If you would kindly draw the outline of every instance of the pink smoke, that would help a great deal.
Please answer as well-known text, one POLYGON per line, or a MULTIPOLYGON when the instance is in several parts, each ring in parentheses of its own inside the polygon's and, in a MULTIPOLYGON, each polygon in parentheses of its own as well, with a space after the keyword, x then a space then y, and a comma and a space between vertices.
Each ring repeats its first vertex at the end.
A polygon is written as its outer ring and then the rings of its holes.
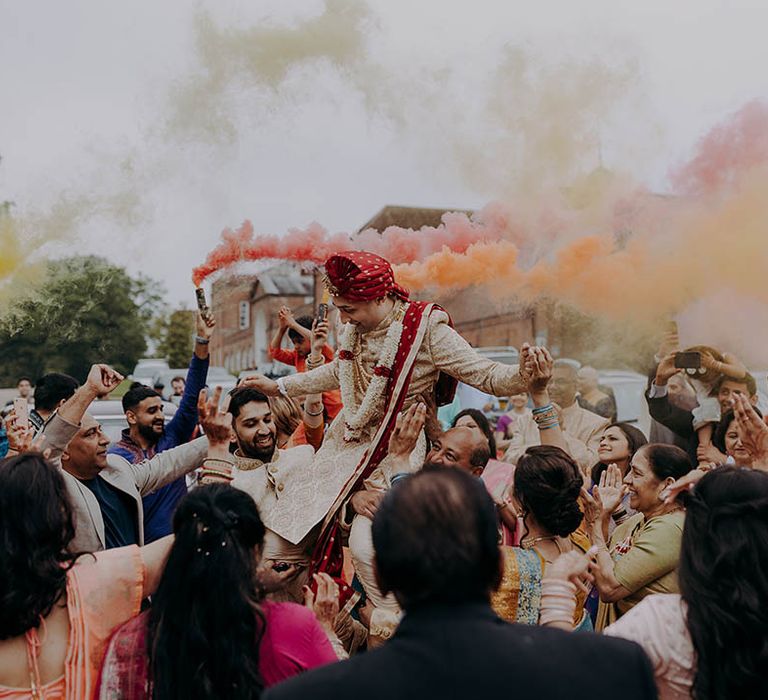
POLYGON ((756 100, 746 104, 728 120, 710 130, 698 143, 695 156, 688 162, 671 173, 671 181, 677 193, 687 195, 697 195, 710 193, 734 184, 750 170, 768 164, 768 105, 756 100))

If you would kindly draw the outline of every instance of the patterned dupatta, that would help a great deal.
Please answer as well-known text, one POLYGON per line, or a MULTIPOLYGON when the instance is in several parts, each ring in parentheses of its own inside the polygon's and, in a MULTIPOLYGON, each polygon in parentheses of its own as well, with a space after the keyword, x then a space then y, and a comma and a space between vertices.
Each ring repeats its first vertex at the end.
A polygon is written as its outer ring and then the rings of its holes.
POLYGON ((123 700, 144 700, 151 697, 147 651, 148 613, 145 612, 132 620, 116 631, 111 640, 104 658, 96 692, 94 696, 97 700, 116 698, 123 700))
MULTIPOLYGON (((343 554, 338 513, 351 494, 360 489, 364 482, 379 465, 387 454, 390 436, 395 426, 397 416, 402 410, 417 356, 428 328, 429 317, 433 311, 445 311, 435 304, 410 300, 403 319, 403 330, 400 343, 387 382, 387 400, 383 418, 370 446, 337 497, 323 522, 319 539, 312 556, 310 575, 317 572, 327 573, 342 583, 343 554)), ((435 389, 438 406, 452 402, 457 383, 455 379, 441 373, 435 389)), ((340 585, 342 608, 351 609, 360 597, 348 585, 340 585)))

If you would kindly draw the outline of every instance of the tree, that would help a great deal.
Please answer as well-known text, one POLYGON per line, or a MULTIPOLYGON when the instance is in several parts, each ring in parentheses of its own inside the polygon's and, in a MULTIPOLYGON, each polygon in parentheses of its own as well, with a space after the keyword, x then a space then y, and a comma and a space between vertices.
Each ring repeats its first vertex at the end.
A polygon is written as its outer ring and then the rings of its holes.
POLYGON ((15 299, 0 321, 0 381, 7 385, 23 374, 36 377, 50 371, 66 372, 83 381, 92 363, 107 362, 123 373, 129 373, 146 348, 145 336, 152 319, 161 308, 163 289, 161 285, 143 276, 133 278, 122 268, 96 256, 78 256, 49 262, 44 281, 23 297, 15 299))
POLYGON ((195 311, 183 309, 176 309, 169 316, 165 324, 163 338, 158 347, 158 353, 162 356, 167 357, 170 368, 185 368, 189 363, 193 338, 195 331, 195 311))

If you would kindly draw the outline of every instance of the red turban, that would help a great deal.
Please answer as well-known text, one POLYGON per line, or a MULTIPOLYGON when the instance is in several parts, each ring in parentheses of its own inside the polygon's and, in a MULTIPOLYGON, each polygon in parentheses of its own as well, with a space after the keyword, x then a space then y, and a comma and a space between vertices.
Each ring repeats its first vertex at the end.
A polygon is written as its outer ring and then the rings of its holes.
POLYGON ((403 300, 407 300, 410 292, 395 283, 393 270, 389 262, 377 255, 362 250, 332 255, 324 264, 330 293, 335 296, 342 296, 354 301, 372 301, 391 294, 403 300))

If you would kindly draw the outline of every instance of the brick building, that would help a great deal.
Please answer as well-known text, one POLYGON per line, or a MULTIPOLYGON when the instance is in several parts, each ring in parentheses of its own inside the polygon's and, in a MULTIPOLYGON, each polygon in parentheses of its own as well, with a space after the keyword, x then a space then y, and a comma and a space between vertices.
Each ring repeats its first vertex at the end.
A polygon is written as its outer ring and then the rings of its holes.
POLYGON ((217 366, 223 366, 235 374, 243 370, 261 367, 270 361, 267 352, 269 341, 277 325, 277 313, 280 307, 285 305, 291 308, 296 316, 311 312, 313 304, 314 275, 295 265, 283 263, 253 275, 224 276, 212 284, 211 307, 217 319, 217 331, 214 335, 211 344, 212 363, 217 366))

